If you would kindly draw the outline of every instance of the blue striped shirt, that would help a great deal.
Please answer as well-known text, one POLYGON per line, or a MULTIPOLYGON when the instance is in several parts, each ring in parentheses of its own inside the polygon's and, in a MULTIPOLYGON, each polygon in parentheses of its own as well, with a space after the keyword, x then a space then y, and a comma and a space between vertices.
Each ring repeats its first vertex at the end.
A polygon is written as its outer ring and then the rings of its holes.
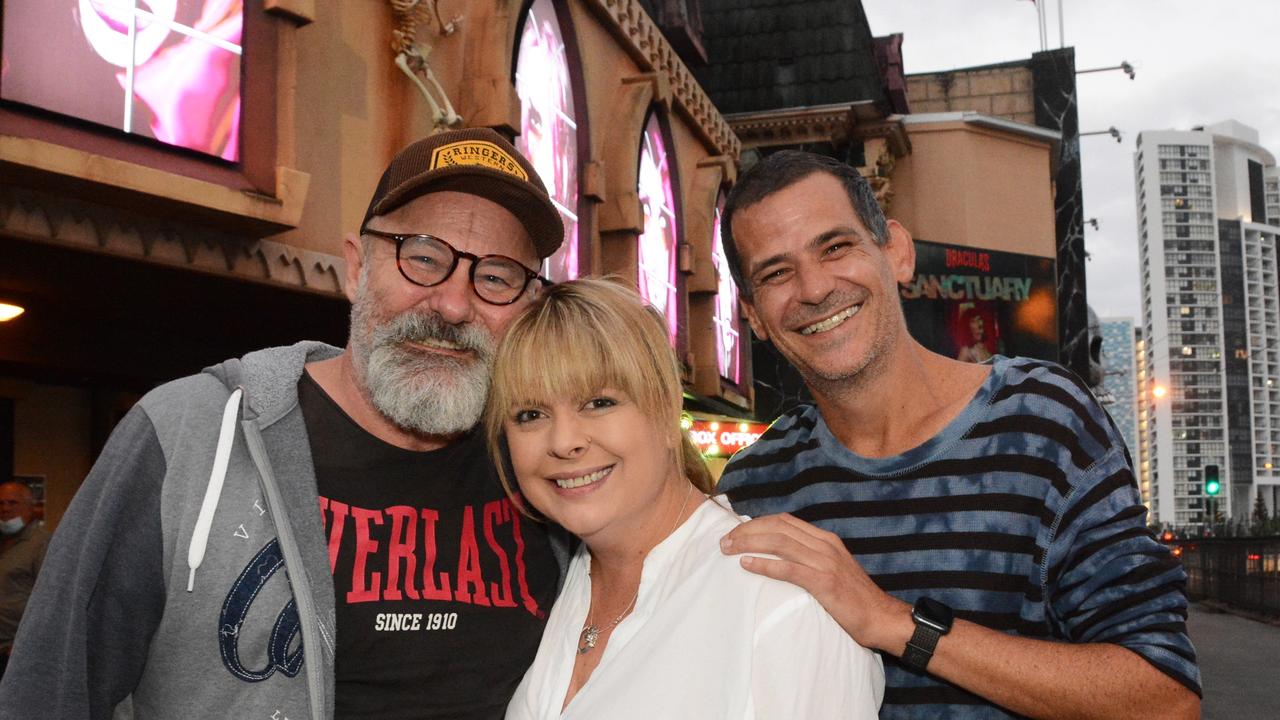
MULTIPOLYGON (((924 594, 953 607, 956 616, 1016 636, 1077 642, 1108 642, 1127 647, 1188 688, 1201 693, 1194 650, 1186 634, 1185 574, 1179 562, 1149 532, 1125 444, 1113 422, 1077 377, 1057 365, 1035 359, 995 357, 990 375, 963 411, 938 434, 912 450, 894 457, 866 458, 853 453, 834 436, 815 407, 804 405, 780 417, 756 443, 733 456, 718 485, 739 513, 756 516, 785 511, 838 535, 880 588, 909 604, 924 594)), ((1013 716, 969 692, 926 674, 913 673, 886 655, 886 691, 881 718, 1004 718, 1013 716)))

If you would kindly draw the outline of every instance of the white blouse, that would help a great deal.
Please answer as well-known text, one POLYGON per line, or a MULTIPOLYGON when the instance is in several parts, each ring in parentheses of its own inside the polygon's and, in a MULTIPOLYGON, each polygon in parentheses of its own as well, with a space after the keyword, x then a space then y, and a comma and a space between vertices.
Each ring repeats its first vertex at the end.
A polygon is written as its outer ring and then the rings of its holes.
POLYGON ((717 502, 703 502, 688 519, 645 558, 635 609, 613 630, 597 668, 561 714, 590 601, 590 555, 582 545, 570 564, 563 590, 552 609, 536 657, 509 704, 506 718, 520 720, 730 718, 874 720, 883 696, 884 676, 880 658, 855 643, 810 595, 799 587, 742 570, 738 557, 721 553, 718 541, 742 520, 717 502))

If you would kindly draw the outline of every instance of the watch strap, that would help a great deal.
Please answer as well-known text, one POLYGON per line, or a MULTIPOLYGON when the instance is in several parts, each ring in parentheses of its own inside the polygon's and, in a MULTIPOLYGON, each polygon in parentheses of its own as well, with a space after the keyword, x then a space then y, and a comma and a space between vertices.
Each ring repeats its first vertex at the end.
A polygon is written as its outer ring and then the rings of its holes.
POLYGON ((917 623, 912 637, 908 642, 901 657, 902 664, 910 669, 923 672, 931 659, 941 634, 938 630, 922 623, 917 623))

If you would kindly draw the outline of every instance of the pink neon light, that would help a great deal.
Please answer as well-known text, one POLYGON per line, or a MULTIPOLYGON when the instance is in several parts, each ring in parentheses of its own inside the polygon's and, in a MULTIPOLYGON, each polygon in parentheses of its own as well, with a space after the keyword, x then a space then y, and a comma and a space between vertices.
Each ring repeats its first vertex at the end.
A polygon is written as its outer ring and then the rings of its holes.
POLYGON ((737 287, 732 277, 721 241, 722 215, 725 199, 722 193, 714 211, 712 247, 712 260, 718 276, 718 283, 713 320, 716 331, 717 365, 721 376, 735 384, 741 384, 740 354, 741 330, 741 319, 738 310, 737 287))
POLYGON ((670 340, 675 344, 678 330, 678 304, 676 288, 676 249, 678 245, 678 233, 669 160, 657 117, 651 116, 645 129, 640 156, 638 184, 638 192, 644 215, 644 229, 639 238, 638 255, 638 283, 640 294, 666 318, 670 340))
POLYGON ((560 212, 566 230, 566 239, 560 250, 544 261, 543 271, 548 278, 557 282, 577 277, 581 272, 578 248, 578 161, 577 157, 578 131, 565 45, 551 0, 535 0, 530 9, 521 35, 516 72, 516 88, 522 104, 521 134, 515 145, 532 163, 560 212))

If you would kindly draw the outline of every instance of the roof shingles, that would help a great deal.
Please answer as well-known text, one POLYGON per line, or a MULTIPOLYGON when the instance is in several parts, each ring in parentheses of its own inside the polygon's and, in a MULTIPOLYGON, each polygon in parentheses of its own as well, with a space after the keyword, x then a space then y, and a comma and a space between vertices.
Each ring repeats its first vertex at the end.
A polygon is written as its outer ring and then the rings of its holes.
POLYGON ((694 74, 723 113, 731 113, 869 100, 887 108, 888 103, 875 59, 871 33, 860 0, 700 0, 704 27, 703 41, 709 58, 708 66, 694 69, 694 74))

